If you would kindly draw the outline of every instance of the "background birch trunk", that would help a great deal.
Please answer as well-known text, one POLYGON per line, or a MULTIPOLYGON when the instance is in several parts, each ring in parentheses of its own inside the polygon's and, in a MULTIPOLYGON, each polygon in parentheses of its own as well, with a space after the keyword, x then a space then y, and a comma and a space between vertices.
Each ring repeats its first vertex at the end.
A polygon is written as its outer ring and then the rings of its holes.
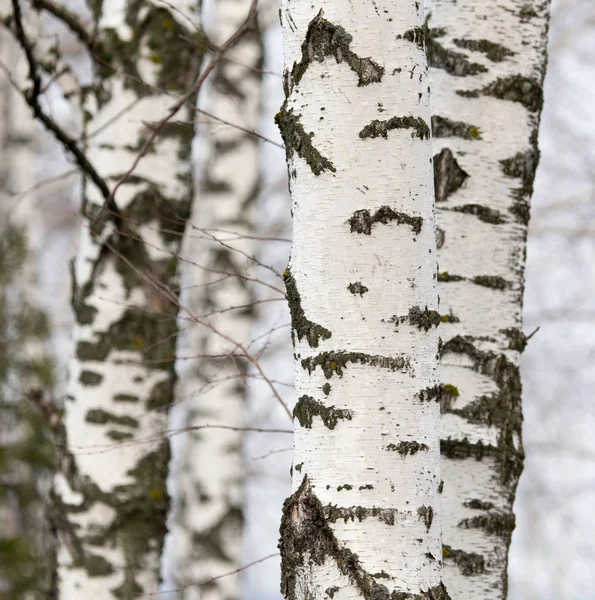
POLYGON ((444 580, 453 600, 480 597, 485 600, 506 598, 508 550, 515 520, 512 508, 524 457, 521 439, 522 422, 519 359, 527 341, 521 329, 525 252, 529 206, 538 159, 537 134, 542 104, 549 2, 517 0, 481 3, 470 0, 431 2, 429 56, 430 66, 434 167, 438 235, 439 291, 442 320, 439 333, 442 341, 440 376, 444 391, 441 424, 442 476, 444 480, 443 510, 444 580))
POLYGON ((293 327, 297 397, 293 494, 286 502, 281 526, 282 592, 288 600, 307 598, 448 598, 440 578, 440 500, 437 362, 436 260, 432 200, 430 119, 422 5, 417 2, 352 3, 346 0, 326 2, 324 14, 318 6, 286 0, 281 8, 285 43, 285 88, 287 99, 277 118, 286 146, 293 213, 293 250, 285 277, 293 327))
MULTIPOLYGON (((47 316, 43 310, 38 285, 38 258, 40 230, 40 211, 37 195, 19 196, 17 192, 30 188, 35 178, 35 134, 30 111, 13 84, 25 86, 27 73, 18 45, 8 32, 0 29, 0 62, 7 69, 0 74, 0 595, 7 600, 46 598, 52 585, 53 556, 50 529, 44 508, 54 456, 46 420, 39 408, 52 399, 54 379, 53 361, 47 351, 46 344, 50 333, 47 316)), ((2 14, 7 13, 8 3, 3 2, 0 8, 2 14)))
MULTIPOLYGON (((206 424, 242 426, 246 425, 246 359, 226 355, 236 353, 236 348, 211 330, 208 325, 246 347, 250 345, 254 308, 254 293, 245 277, 254 265, 249 258, 255 255, 256 243, 247 236, 255 233, 255 202, 260 180, 259 140, 248 132, 258 129, 260 118, 262 47, 259 31, 249 31, 218 65, 211 76, 201 105, 208 114, 201 113, 199 166, 200 180, 194 203, 186 253, 204 268, 191 267, 188 276, 190 307, 205 325, 196 325, 189 333, 184 355, 197 356, 184 367, 178 397, 187 408, 185 426, 196 427, 206 424), (214 120, 209 113, 226 122, 214 120)), ((202 586, 192 585, 238 568, 241 563, 245 466, 243 458, 243 432, 217 429, 202 429, 185 434, 180 452, 181 460, 177 477, 179 505, 175 513, 174 549, 177 565, 176 579, 181 599, 231 600, 240 598, 240 575, 232 575, 202 586)), ((204 25, 211 40, 219 46, 241 27, 248 13, 251 0, 215 0, 211 19, 204 25)))
MULTIPOLYGON (((62 443, 66 447, 56 485, 61 541, 59 564, 60 598, 130 599, 158 591, 160 558, 169 501, 165 483, 169 458, 169 443, 161 435, 167 428, 167 412, 173 396, 176 320, 177 258, 192 198, 190 150, 194 130, 189 110, 183 108, 178 121, 168 123, 130 177, 119 188, 115 198, 119 213, 107 210, 99 217, 105 198, 91 181, 85 185, 81 240, 73 271, 74 280, 73 303, 76 319, 74 331, 75 355, 71 362, 62 443)), ((151 124, 161 119, 175 100, 169 93, 182 94, 194 84, 200 64, 200 54, 192 43, 203 39, 189 24, 197 7, 193 1, 178 0, 168 4, 147 2, 122 4, 110 1, 92 5, 101 52, 92 85, 87 90, 84 115, 88 158, 110 188, 123 177, 150 135, 151 124)))

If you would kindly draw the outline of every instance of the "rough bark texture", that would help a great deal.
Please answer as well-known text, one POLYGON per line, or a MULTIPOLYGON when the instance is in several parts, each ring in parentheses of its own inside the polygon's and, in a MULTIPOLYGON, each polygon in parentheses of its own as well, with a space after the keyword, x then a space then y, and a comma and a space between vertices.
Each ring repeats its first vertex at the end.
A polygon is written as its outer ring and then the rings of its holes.
MULTIPOLYGON (((52 395, 54 379, 53 364, 45 346, 49 332, 48 320, 41 306, 38 285, 37 253, 40 224, 39 206, 35 195, 20 197, 16 193, 30 187, 34 181, 35 145, 32 116, 20 95, 9 82, 5 72, 0 76, 0 595, 7 600, 44 599, 51 597, 53 562, 51 536, 44 508, 54 457, 46 419, 40 408, 52 395)), ((8 32, 0 29, 0 61, 7 66, 14 81, 25 86, 27 72, 17 44, 8 32)), ((9 4, 3 1, 0 5, 0 13, 5 15, 9 4)))
MULTIPOLYGON (((178 114, 179 121, 168 123, 138 166, 114 197, 121 215, 106 211, 97 219, 104 198, 90 180, 84 190, 83 225, 78 254, 73 265, 73 306, 76 318, 74 333, 75 355, 71 362, 62 438, 61 474, 56 481, 56 511, 62 541, 59 555, 60 599, 135 599, 157 591, 159 579, 159 564, 169 502, 165 481, 169 457, 169 442, 160 435, 149 442, 135 443, 167 429, 167 412, 173 396, 176 319, 176 305, 160 287, 176 296, 176 258, 191 203, 190 145, 193 135, 191 112, 186 108, 178 114)), ((199 72, 200 56, 193 44, 183 40, 197 35, 184 17, 194 15, 196 2, 178 0, 170 8, 159 2, 131 2, 124 5, 108 0, 91 4, 103 61, 98 61, 93 83, 86 91, 84 107, 87 154, 99 174, 112 188, 132 163, 147 138, 152 123, 161 119, 174 100, 167 92, 179 94, 187 90, 199 72)))
MULTIPOLYGON (((259 145, 257 137, 201 114, 200 119, 205 124, 200 131, 202 150, 199 157, 200 182, 194 202, 186 252, 204 268, 189 267, 189 305, 203 325, 193 325, 184 354, 202 356, 186 363, 178 391, 179 401, 187 406, 186 426, 194 427, 206 424, 245 425, 246 363, 241 357, 225 357, 238 352, 233 345, 209 329, 208 325, 246 347, 251 339, 254 293, 244 276, 250 274, 255 247, 254 240, 244 237, 255 232, 255 201, 259 184, 259 145), (209 354, 221 357, 209 359, 209 354)), ((240 596, 240 575, 229 576, 199 587, 196 583, 236 569, 241 565, 245 466, 242 452, 243 432, 218 429, 203 429, 186 434, 181 451, 181 461, 177 478, 179 505, 175 513, 174 550, 177 564, 175 578, 183 600, 237 600, 240 596)), ((227 122, 249 130, 257 130, 260 117, 262 46, 259 31, 250 31, 213 71, 201 105, 204 110, 227 122)), ((205 23, 211 40, 219 45, 238 29, 248 13, 250 0, 215 0, 212 23, 205 23)))
POLYGON ((432 95, 433 146, 437 209, 440 313, 457 316, 439 326, 442 343, 440 379, 447 392, 442 401, 441 437, 444 517, 444 581, 453 599, 464 600, 474 597, 490 600, 507 598, 507 554, 514 524, 512 507, 523 464, 521 394, 519 359, 526 342, 521 329, 525 249, 530 196, 538 160, 537 133, 541 108, 549 1, 501 0, 494 2, 435 0, 430 3, 430 75, 432 95))
POLYGON ((433 220, 429 99, 422 8, 419 2, 356 2, 337 0, 320 5, 284 0, 281 14, 285 43, 285 89, 287 98, 277 118, 286 146, 293 214, 293 248, 286 278, 294 331, 296 391, 293 495, 286 501, 281 526, 282 592, 288 600, 325 599, 407 600, 448 598, 440 578, 439 389, 435 388, 437 371, 437 319, 435 231, 433 220))

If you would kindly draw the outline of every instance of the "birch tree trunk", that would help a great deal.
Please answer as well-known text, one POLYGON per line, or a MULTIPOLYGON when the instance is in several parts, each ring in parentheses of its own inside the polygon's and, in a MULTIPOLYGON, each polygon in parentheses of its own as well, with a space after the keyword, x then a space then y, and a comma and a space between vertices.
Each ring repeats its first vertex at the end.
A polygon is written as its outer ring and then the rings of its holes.
MULTIPOLYGON (((59 559, 60 599, 133 599, 158 591, 159 563, 169 502, 165 482, 169 458, 169 443, 160 433, 167 429, 167 411, 173 397, 176 320, 176 307, 167 294, 176 295, 176 259, 192 198, 190 154, 193 126, 189 109, 179 112, 181 121, 168 123, 134 172, 118 190, 115 199, 121 215, 99 210, 105 199, 90 181, 84 191, 83 226, 78 254, 74 266, 75 355, 70 363, 69 390, 65 409, 62 472, 56 482, 61 540, 59 559)), ((190 88, 198 73, 200 56, 188 38, 198 41, 196 32, 188 25, 197 5, 192 1, 128 3, 124 5, 110 0, 92 6, 103 54, 111 59, 99 63, 85 103, 87 156, 111 188, 130 167, 150 134, 151 124, 161 119, 175 100, 167 92, 179 94, 190 88)))
MULTIPOLYGON (((25 85, 27 72, 16 42, 3 27, 0 31, 0 60, 7 70, 0 75, 0 595, 7 600, 46 598, 51 586, 52 556, 49 530, 43 505, 54 457, 46 421, 36 405, 37 401, 46 401, 52 396, 54 379, 52 360, 47 351, 46 344, 49 333, 48 320, 39 300, 37 255, 40 219, 37 195, 19 196, 18 192, 31 187, 35 170, 35 139, 32 114, 9 80, 9 76, 17 85, 25 85)), ((0 14, 6 14, 9 6, 4 1, 0 5, 0 14)))
POLYGON ((285 85, 287 100, 276 117, 286 144, 293 213, 293 250, 285 277, 293 327, 297 395, 293 494, 286 502, 281 526, 282 592, 288 600, 367 598, 383 599, 448 598, 441 580, 439 441, 439 388, 437 384, 437 315, 435 233, 433 222, 429 106, 423 6, 417 2, 392 1, 364 3, 341 0, 326 3, 324 13, 316 5, 286 0, 282 8, 286 58, 285 85))
MULTIPOLYGON (((215 120, 206 113, 199 117, 206 124, 201 130, 204 164, 198 165, 202 175, 194 204, 188 251, 206 269, 193 269, 189 278, 192 311, 204 321, 190 332, 190 355, 200 355, 188 367, 179 389, 179 400, 187 405, 186 426, 197 427, 206 424, 245 426, 246 367, 241 358, 226 358, 227 353, 235 353, 235 347, 207 328, 207 324, 239 343, 248 346, 251 338, 254 294, 244 276, 251 265, 249 258, 255 254, 255 241, 245 236, 255 233, 255 201, 259 184, 259 139, 245 131, 257 130, 260 118, 262 47, 259 31, 249 31, 218 65, 209 80, 204 109, 225 122, 215 120), (224 357, 210 359, 211 354, 224 357)), ((240 597, 239 575, 231 575, 202 586, 195 584, 238 569, 241 559, 245 467, 242 454, 243 432, 218 429, 201 429, 186 434, 177 479, 179 502, 176 518, 175 551, 178 555, 176 581, 183 599, 230 600, 240 597)), ((240 28, 248 13, 251 0, 216 0, 208 37, 218 46, 240 28)))
POLYGON ((444 530, 444 580, 453 600, 477 597, 487 600, 506 598, 508 550, 515 521, 512 507, 523 464, 521 394, 519 359, 527 341, 521 330, 525 251, 530 198, 538 160, 537 133, 542 103, 549 1, 504 0, 489 2, 432 0, 430 21, 431 40, 428 48, 432 96, 434 168, 438 231, 439 291, 442 320, 440 331, 442 343, 440 376, 444 391, 441 424, 444 530))

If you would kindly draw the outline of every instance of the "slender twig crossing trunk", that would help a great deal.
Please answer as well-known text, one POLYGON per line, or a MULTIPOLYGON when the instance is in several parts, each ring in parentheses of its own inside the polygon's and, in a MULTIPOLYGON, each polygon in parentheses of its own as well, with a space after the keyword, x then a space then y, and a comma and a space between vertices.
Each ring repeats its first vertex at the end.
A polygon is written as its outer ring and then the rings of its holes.
POLYGON ((437 384, 437 313, 435 233, 433 215, 429 105, 423 5, 412 1, 368 2, 333 1, 321 6, 284 1, 281 14, 285 41, 285 103, 276 117, 286 144, 293 215, 293 248, 285 279, 292 318, 297 396, 293 494, 286 502, 281 528, 282 592, 288 600, 342 598, 448 598, 441 581, 439 441, 439 388, 437 384))
POLYGON ((484 600, 507 598, 507 558, 514 521, 512 509, 517 484, 523 466, 521 394, 519 359, 526 342, 521 327, 525 251, 529 206, 538 159, 537 134, 542 103, 549 2, 516 0, 489 2, 435 0, 431 3, 429 56, 432 99, 433 146, 438 234, 439 291, 442 320, 439 330, 442 343, 440 377, 444 390, 441 421, 444 528, 444 580, 453 600, 480 597, 484 600))

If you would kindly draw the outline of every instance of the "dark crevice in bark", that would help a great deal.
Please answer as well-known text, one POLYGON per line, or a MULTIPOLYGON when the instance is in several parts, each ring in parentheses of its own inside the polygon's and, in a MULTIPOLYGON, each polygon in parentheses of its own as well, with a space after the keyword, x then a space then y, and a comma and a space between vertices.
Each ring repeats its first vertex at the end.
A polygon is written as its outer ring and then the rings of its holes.
POLYGON ((353 295, 358 295, 358 293, 361 298, 364 294, 369 291, 369 288, 362 284, 362 282, 354 282, 349 284, 347 288, 353 295))
MULTIPOLYGON (((408 323, 420 330, 429 331, 431 328, 439 325, 441 321, 441 316, 437 311, 426 308, 422 310, 420 307, 417 306, 410 308, 408 316, 393 316, 386 322, 394 324, 397 329, 399 324, 408 323)), ((380 322, 385 322, 384 319, 380 322)))
POLYGON ((347 368, 348 363, 354 363, 386 369, 393 371, 398 371, 412 373, 412 366, 409 357, 404 356, 394 357, 388 357, 357 352, 339 351, 333 351, 329 352, 324 352, 313 357, 309 357, 301 361, 301 365, 303 369, 308 371, 310 374, 319 366, 328 380, 335 374, 339 377, 343 377, 343 370, 347 368))
POLYGON ((414 455, 421 451, 427 451, 430 449, 426 444, 415 441, 403 441, 396 444, 391 443, 386 446, 386 451, 393 451, 398 453, 403 456, 414 455))
POLYGON ((411 138, 418 138, 422 140, 430 138, 430 129, 427 123, 420 117, 404 116, 398 117, 396 116, 386 120, 374 120, 364 127, 359 133, 359 137, 362 139, 382 137, 388 140, 388 132, 392 130, 401 129, 412 129, 411 138))
POLYGON ((353 215, 348 221, 352 233, 371 235, 373 225, 380 223, 385 225, 393 221, 400 225, 405 224, 410 226, 415 234, 420 234, 423 223, 423 217, 416 217, 400 212, 394 210, 388 206, 381 206, 372 214, 366 209, 355 211, 353 215))
MULTIPOLYGON (((281 552, 281 592, 287 600, 303 600, 304 585, 310 578, 310 570, 329 562, 334 563, 341 573, 365 600, 450 600, 445 588, 441 583, 429 590, 415 593, 392 591, 374 579, 379 574, 369 574, 363 567, 357 554, 338 541, 331 527, 329 510, 342 510, 330 507, 326 510, 314 493, 306 475, 299 488, 284 503, 280 532, 279 548, 281 552)), ((357 507, 354 507, 354 518, 357 518, 357 507)), ((344 517, 340 514, 336 514, 336 519, 344 517)), ((424 510, 424 520, 428 513, 424 510)))
POLYGON ((301 426, 305 428, 311 428, 313 423, 313 417, 319 417, 322 421, 324 426, 331 430, 334 430, 339 420, 352 420, 352 411, 345 409, 338 409, 333 406, 327 407, 320 402, 309 396, 304 395, 299 398, 293 410, 293 417, 297 419, 301 426))
POLYGON ((319 14, 310 22, 305 39, 301 46, 302 54, 300 62, 294 64, 291 71, 289 89, 286 90, 286 96, 296 86, 298 85, 310 64, 315 61, 322 62, 328 57, 334 57, 337 63, 345 62, 358 75, 358 86, 364 86, 376 82, 380 82, 384 74, 385 69, 369 57, 360 57, 349 48, 353 38, 343 27, 334 24, 324 18, 322 9, 319 14))
POLYGON ((320 339, 325 340, 331 338, 332 334, 328 329, 307 319, 306 315, 301 303, 301 297, 298 291, 296 283, 288 267, 284 273, 284 280, 286 288, 286 296, 290 311, 292 326, 292 339, 295 334, 300 342, 305 337, 310 347, 318 347, 320 339))
POLYGON ((317 176, 326 171, 336 172, 336 168, 330 160, 322 155, 314 146, 312 142, 313 133, 308 134, 301 123, 299 115, 295 115, 292 110, 287 110, 287 102, 285 102, 280 110, 275 117, 275 122, 279 129, 285 145, 286 155, 288 162, 295 152, 300 158, 304 159, 312 171, 317 176))

